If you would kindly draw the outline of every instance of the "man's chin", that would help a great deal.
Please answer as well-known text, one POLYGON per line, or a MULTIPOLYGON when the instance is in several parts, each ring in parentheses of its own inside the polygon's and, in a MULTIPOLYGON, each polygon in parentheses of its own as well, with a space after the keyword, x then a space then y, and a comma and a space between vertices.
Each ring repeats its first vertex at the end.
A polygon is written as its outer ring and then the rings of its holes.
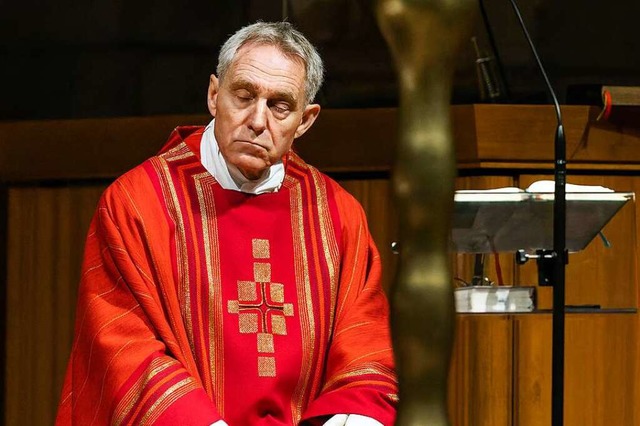
POLYGON ((237 167, 240 173, 247 179, 252 180, 256 180, 262 177, 267 170, 269 169, 269 165, 266 164, 261 167, 237 167))

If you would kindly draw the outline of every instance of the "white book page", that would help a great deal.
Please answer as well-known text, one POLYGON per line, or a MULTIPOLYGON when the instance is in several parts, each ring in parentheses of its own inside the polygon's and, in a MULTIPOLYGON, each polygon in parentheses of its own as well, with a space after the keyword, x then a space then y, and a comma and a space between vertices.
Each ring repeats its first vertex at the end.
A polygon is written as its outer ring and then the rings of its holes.
MULTIPOLYGON (((585 185, 571 184, 567 183, 564 190, 568 193, 611 193, 615 190, 602 186, 592 185, 585 185)), ((532 183, 526 190, 526 192, 535 193, 551 193, 555 191, 555 182, 552 180, 542 180, 532 183)))

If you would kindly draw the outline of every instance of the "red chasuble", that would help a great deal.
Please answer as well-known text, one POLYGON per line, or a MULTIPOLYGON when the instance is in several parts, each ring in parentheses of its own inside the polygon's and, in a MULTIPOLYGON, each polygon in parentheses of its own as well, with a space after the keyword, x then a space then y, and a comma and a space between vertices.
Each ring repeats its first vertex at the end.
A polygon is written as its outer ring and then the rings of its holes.
POLYGON ((75 337, 56 424, 117 424, 208 425, 222 418, 230 425, 288 425, 320 423, 335 413, 368 415, 386 425, 394 424, 396 387, 389 334, 387 301, 380 286, 380 261, 360 205, 344 189, 290 152, 285 159, 287 173, 280 191, 256 196, 222 188, 203 167, 198 156, 203 128, 177 128, 161 153, 119 178, 102 196, 87 239, 76 321, 75 337))

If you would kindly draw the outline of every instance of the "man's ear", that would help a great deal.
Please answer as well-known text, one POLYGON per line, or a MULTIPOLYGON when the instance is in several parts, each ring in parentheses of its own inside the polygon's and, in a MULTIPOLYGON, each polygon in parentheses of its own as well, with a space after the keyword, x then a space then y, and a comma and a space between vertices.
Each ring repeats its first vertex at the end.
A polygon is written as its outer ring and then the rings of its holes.
POLYGON ((321 108, 319 104, 308 104, 303 112, 302 118, 301 122, 296 130, 294 138, 297 138, 303 135, 312 125, 315 121, 320 112, 321 108))
POLYGON ((211 115, 215 118, 216 112, 217 97, 219 88, 219 81, 217 77, 213 74, 211 74, 210 79, 207 95, 207 103, 208 109, 211 115))

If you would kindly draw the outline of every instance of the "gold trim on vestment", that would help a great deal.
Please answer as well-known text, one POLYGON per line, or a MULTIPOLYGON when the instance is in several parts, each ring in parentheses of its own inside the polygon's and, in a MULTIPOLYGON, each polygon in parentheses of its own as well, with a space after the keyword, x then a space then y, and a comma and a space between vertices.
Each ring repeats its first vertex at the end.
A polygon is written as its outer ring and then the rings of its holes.
POLYGON ((151 361, 145 370, 130 387, 114 409, 114 416, 111 422, 112 425, 120 425, 126 416, 130 413, 134 406, 138 404, 147 384, 158 374, 170 367, 178 364, 176 361, 167 357, 157 357, 151 361))
POLYGON ((218 413, 223 417, 225 412, 224 395, 224 365, 223 361, 224 345, 223 333, 224 317, 221 277, 218 226, 215 200, 213 196, 216 184, 215 180, 209 173, 205 172, 194 176, 199 202, 204 243, 204 252, 206 267, 207 291, 208 289, 207 300, 208 338, 209 342, 208 355, 209 375, 212 388, 206 392, 214 399, 218 413))
POLYGON ((197 389, 197 382, 192 377, 188 377, 173 385, 164 392, 148 410, 140 421, 140 425, 153 424, 167 408, 180 398, 193 390, 197 389))
MULTIPOLYGON (((340 256, 338 244, 335 237, 333 222, 330 212, 327 193, 326 183, 318 170, 310 167, 310 171, 316 185, 316 189, 318 200, 317 207, 322 245, 322 250, 328 271, 330 282, 330 306, 334 307, 336 303, 337 291, 339 276, 338 272, 339 270, 340 256)), ((329 315, 328 327, 332 330, 334 321, 334 309, 329 309, 329 315)))
POLYGON ((175 233, 175 246, 177 274, 179 279, 177 295, 183 320, 189 341, 191 351, 194 351, 194 336, 193 332, 189 285, 188 279, 189 273, 188 259, 183 251, 186 244, 185 235, 184 217, 179 202, 174 184, 169 169, 168 158, 181 158, 181 155, 175 156, 170 155, 175 151, 180 152, 188 149, 184 143, 162 155, 151 159, 151 163, 157 171, 165 201, 166 206, 169 211, 170 217, 174 220, 176 232, 175 233))
POLYGON ((304 215, 302 193, 300 181, 287 175, 285 179, 290 186, 291 225, 292 231, 294 254, 294 266, 299 319, 302 345, 301 373, 291 400, 291 411, 293 422, 297 423, 301 417, 304 405, 310 391, 309 386, 314 366, 313 359, 316 343, 315 323, 311 288, 304 229, 304 215))

